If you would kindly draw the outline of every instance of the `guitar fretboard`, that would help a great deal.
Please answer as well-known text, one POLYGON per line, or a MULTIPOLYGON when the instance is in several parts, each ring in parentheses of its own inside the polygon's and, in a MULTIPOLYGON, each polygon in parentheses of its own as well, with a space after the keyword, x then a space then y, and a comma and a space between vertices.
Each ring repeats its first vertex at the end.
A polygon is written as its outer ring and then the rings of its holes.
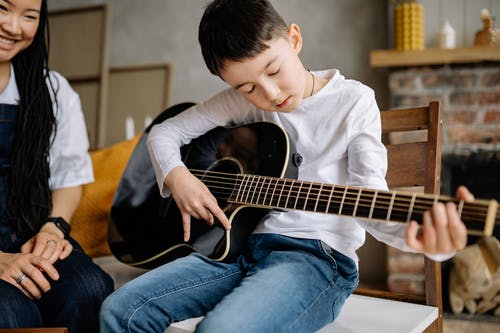
POLYGON ((498 206, 496 200, 476 200, 472 202, 465 202, 452 197, 391 191, 384 191, 352 186, 338 185, 246 174, 234 174, 206 171, 197 175, 197 170, 190 170, 203 181, 215 196, 223 199, 231 203, 269 208, 276 208, 290 210, 299 210, 345 216, 374 221, 386 222, 390 221, 405 223, 414 220, 421 223, 423 213, 439 202, 445 203, 451 201, 457 205, 459 215, 466 225, 469 234, 483 235, 492 233, 493 225, 500 223, 499 218, 498 206))

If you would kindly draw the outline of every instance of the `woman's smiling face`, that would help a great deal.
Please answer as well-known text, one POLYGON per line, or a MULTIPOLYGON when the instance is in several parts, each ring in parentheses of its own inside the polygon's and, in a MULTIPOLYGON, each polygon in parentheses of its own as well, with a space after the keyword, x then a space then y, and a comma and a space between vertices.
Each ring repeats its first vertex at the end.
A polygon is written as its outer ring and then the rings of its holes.
POLYGON ((40 16, 40 12, 42 0, 0 0, 0 62, 9 62, 19 53, 30 45, 33 41, 39 26, 40 16))

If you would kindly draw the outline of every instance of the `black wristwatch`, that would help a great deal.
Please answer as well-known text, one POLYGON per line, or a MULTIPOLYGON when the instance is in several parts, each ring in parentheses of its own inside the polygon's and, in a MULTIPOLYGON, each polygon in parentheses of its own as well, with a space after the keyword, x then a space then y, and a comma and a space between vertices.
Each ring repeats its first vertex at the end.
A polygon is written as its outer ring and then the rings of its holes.
POLYGON ((60 217, 48 217, 46 220, 46 222, 51 222, 56 225, 57 228, 63 232, 64 236, 64 238, 67 238, 69 235, 71 230, 71 226, 70 225, 64 218, 60 217))

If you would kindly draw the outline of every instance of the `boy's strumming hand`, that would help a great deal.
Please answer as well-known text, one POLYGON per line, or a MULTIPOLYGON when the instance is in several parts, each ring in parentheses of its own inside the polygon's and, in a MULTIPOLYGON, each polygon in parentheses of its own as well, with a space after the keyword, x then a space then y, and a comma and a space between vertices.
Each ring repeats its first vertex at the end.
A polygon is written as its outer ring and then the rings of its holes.
POLYGON ((165 180, 165 185, 169 188, 176 203, 181 213, 184 233, 184 241, 188 241, 190 237, 191 216, 200 219, 206 220, 209 225, 214 224, 214 217, 218 219, 227 231, 231 228, 230 222, 218 204, 216 198, 211 194, 209 190, 199 179, 194 176, 184 167, 176 167, 170 171, 165 180))
MULTIPOLYGON (((456 205, 451 202, 444 204, 440 203, 433 206, 431 210, 424 212, 422 232, 419 232, 419 225, 414 221, 411 222, 406 233, 406 241, 409 247, 419 252, 430 254, 438 254, 436 253, 448 254, 458 250, 462 250, 466 246, 467 238, 467 231, 464 224, 459 217, 456 205)), ((457 198, 467 201, 474 201, 474 196, 468 191, 466 187, 460 186, 457 191, 457 198)))

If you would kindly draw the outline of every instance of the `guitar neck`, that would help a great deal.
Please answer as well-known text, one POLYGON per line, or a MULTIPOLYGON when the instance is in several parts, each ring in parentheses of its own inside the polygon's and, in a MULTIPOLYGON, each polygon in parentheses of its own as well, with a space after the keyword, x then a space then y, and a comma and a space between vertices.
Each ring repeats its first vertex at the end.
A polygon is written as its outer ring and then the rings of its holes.
POLYGON ((453 201, 457 206, 459 215, 466 225, 470 235, 491 235, 495 222, 499 223, 498 205, 496 200, 477 200, 469 202, 446 196, 377 190, 351 186, 318 183, 314 182, 246 174, 229 174, 208 172, 204 174, 203 182, 214 192, 223 193, 229 203, 255 206, 265 208, 275 208, 289 210, 298 210, 352 217, 371 221, 408 223, 413 220, 421 223, 423 213, 437 203, 453 201))

